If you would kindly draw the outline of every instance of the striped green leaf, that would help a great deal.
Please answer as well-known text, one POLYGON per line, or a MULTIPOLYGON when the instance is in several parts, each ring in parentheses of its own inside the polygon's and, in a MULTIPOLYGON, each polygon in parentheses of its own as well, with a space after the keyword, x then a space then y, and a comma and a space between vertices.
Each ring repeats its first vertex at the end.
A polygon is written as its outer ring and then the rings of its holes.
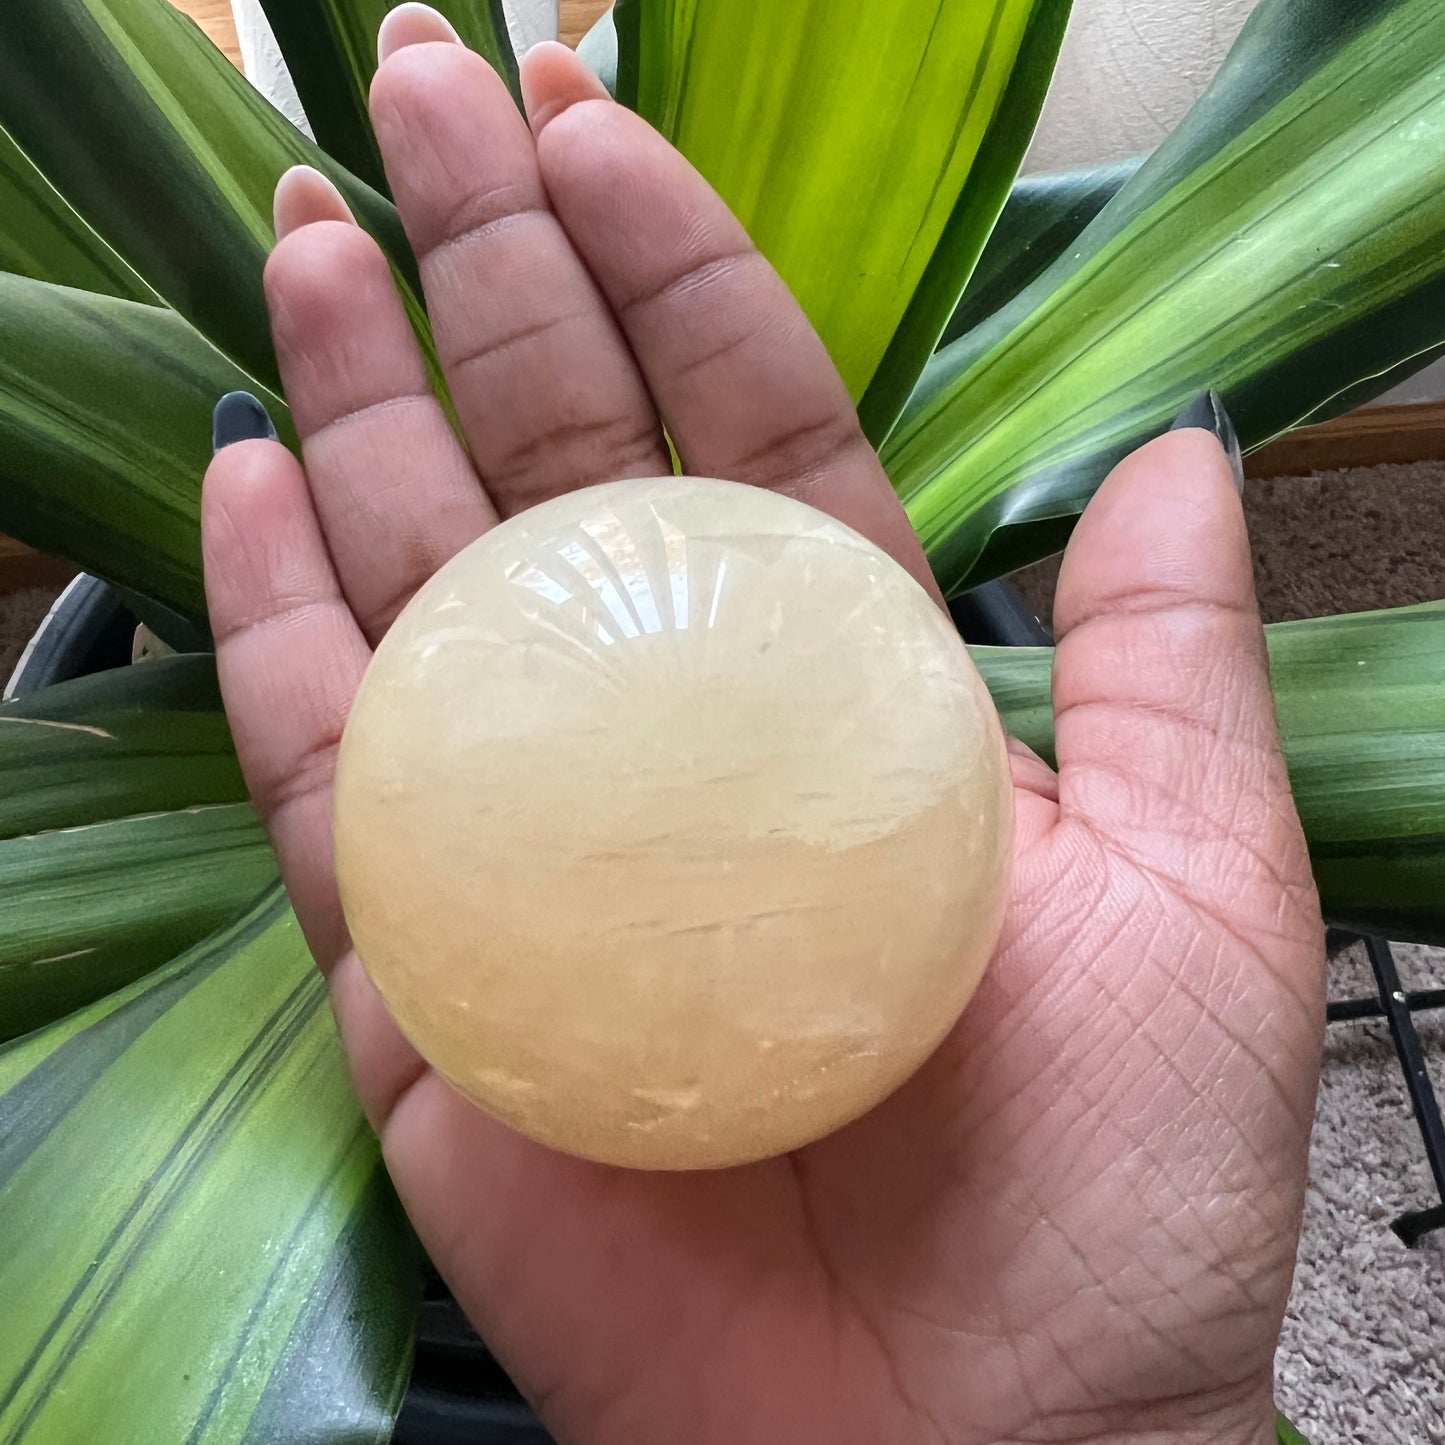
POLYGON ((829 347, 875 441, 887 432, 943 331, 1005 199, 1034 127, 1068 16, 1069 0, 883 0, 840 8, 823 0, 619 0, 617 94, 677 144, 721 193, 792 288, 829 347))
POLYGON ((1281 726, 1318 881, 1331 919, 1344 925, 1397 938, 1445 943, 1445 602, 1413 610, 1298 623, 1283 627, 1272 653, 1281 726))
POLYGON ((414 281, 414 265, 392 205, 325 156, 255 91, 193 24, 164 0, 6 0, 0 7, 0 125, 69 203, 153 289, 250 375, 275 390, 278 381, 261 284, 262 267, 273 241, 271 204, 275 181, 293 163, 306 162, 327 172, 342 188, 360 220, 379 237, 404 275, 414 281))
MULTIPOLYGON (((1290 775, 1327 917, 1344 926, 1396 938, 1445 943, 1445 625, 1445 601, 1418 607, 1281 624, 1267 628, 1273 685, 1290 775)), ((1051 649, 974 649, 974 654, 1010 731, 1052 760, 1051 649)))
MULTIPOLYGON (((380 155, 370 123, 367 96, 377 63, 377 34, 382 18, 399 0, 261 0, 317 142, 336 161, 385 194, 386 183, 380 155)), ((485 56, 506 80, 520 102, 516 62, 512 52, 501 0, 435 0, 434 8, 444 13, 470 47, 485 56)))
POLYGON ((1072 247, 1014 303, 936 357, 885 450, 885 462, 945 587, 953 593, 1057 548, 1090 495, 1116 459, 1165 427, 1183 405, 1211 384, 1222 391, 1247 448, 1352 405, 1433 356, 1445 342, 1445 11, 1437 0, 1262 0, 1205 97, 1072 247))
POLYGON ((1054 748, 1054 718, 1051 693, 1053 649, 1049 647, 970 646, 970 651, 1010 736, 1025 743, 1053 766, 1057 763, 1054 748))
MULTIPOLYGON (((199 546, 199 490, 210 453, 210 412, 219 395, 251 382, 174 312, 0 274, 0 531, 70 560, 198 622, 205 617, 199 546)), ((260 391, 285 438, 293 439, 287 410, 275 397, 260 391)))
POLYGON ((76 213, 45 178, 5 130, 0 131, 0 270, 141 302, 154 303, 156 295, 114 251, 76 213))
POLYGON ((348 1078, 321 980, 278 890, 233 925, 139 983, 0 1052, 0 1438, 15 1445, 76 1445, 120 1440, 213 1445, 370 1445, 388 1440, 408 1370, 416 1277, 413 1247, 348 1078))
POLYGON ((945 346, 967 334, 1016 297, 1062 255, 1140 167, 1144 157, 1135 158, 1070 171, 1024 176, 1016 180, 996 225, 940 342, 945 346))
POLYGON ((222 707, 212 656, 187 655, 121 668, 55 686, 0 707, 0 839, 142 814, 246 800, 246 790, 222 707))
POLYGON ((171 958, 231 918, 275 878, 275 868, 263 831, 250 808, 220 702, 212 657, 190 655, 99 674, 0 707, 0 1040, 25 1033, 110 992, 171 958))
POLYGON ((248 803, 208 805, 97 822, 0 841, 0 1040, 25 1033, 137 978, 216 930, 276 879, 276 867, 262 827, 248 803))

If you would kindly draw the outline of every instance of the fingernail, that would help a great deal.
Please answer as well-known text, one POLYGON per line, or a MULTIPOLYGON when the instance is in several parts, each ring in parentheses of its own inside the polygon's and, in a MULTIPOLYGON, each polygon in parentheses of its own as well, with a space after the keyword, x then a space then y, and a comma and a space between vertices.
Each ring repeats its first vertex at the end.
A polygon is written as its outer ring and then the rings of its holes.
POLYGON ((1236 489, 1242 493, 1244 478, 1242 455, 1236 431, 1221 397, 1217 391, 1209 389, 1183 408, 1170 427, 1170 431, 1197 428, 1211 432, 1223 447, 1229 459, 1235 480, 1236 489))
POLYGON ((305 225, 323 221, 337 221, 356 224, 352 211, 336 185, 319 170, 307 165, 296 165, 287 170, 278 181, 273 198, 273 222, 277 243, 305 225))
POLYGON ((540 135, 543 129, 571 106, 587 100, 610 99, 606 88, 571 49, 557 42, 542 42, 529 51, 520 68, 520 79, 526 114, 535 134, 540 135))
POLYGON ((411 0, 388 11, 378 30, 378 64, 383 63, 399 50, 411 45, 435 42, 462 43, 460 35, 446 17, 428 5, 411 0))
POLYGON ((213 409, 212 430, 213 454, 232 444, 249 440, 279 440, 278 434, 264 406, 256 397, 245 391, 234 391, 223 396, 213 409))

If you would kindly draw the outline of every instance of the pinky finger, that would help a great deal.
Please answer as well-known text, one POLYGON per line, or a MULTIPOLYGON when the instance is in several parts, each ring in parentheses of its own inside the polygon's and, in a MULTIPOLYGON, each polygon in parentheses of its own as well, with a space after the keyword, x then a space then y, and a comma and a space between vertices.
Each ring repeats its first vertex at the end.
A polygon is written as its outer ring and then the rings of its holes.
POLYGON ((250 793, 270 833, 289 894, 315 957, 328 971, 348 946, 332 865, 331 787, 335 758, 349 709, 371 654, 342 594, 313 509, 301 465, 281 444, 265 439, 259 405, 248 398, 228 397, 217 410, 217 453, 206 476, 202 505, 202 538, 206 588, 223 698, 250 793), (246 439, 227 444, 238 410, 259 420, 246 439))

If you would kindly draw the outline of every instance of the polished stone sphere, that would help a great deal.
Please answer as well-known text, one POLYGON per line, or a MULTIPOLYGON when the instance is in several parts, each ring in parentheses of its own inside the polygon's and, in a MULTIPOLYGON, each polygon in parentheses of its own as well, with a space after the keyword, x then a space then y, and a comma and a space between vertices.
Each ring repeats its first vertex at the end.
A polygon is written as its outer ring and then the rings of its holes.
POLYGON ((692 477, 619 482, 562 496, 504 522, 453 559, 411 601, 378 649, 348 721, 337 770, 335 836, 344 910, 361 960, 407 1038, 448 1081, 496 1118, 556 1150, 652 1170, 721 1167, 772 1156, 818 1139, 863 1114, 915 1073, 953 1026, 979 982, 1002 925, 1012 833, 1012 800, 1003 734, 989 695, 947 616, 898 564, 849 528, 797 501, 756 488, 692 477))

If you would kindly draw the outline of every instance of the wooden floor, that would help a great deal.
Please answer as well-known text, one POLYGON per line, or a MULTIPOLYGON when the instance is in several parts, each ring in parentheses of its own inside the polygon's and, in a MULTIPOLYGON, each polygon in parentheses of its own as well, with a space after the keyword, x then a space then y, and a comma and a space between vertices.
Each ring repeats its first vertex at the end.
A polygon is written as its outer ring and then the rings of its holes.
POLYGON ((235 29, 229 0, 175 0, 179 8, 191 16, 236 65, 240 66, 240 58, 235 29))
POLYGON ((609 7, 610 0, 561 0, 560 13, 560 38, 569 44, 575 45, 609 7))

